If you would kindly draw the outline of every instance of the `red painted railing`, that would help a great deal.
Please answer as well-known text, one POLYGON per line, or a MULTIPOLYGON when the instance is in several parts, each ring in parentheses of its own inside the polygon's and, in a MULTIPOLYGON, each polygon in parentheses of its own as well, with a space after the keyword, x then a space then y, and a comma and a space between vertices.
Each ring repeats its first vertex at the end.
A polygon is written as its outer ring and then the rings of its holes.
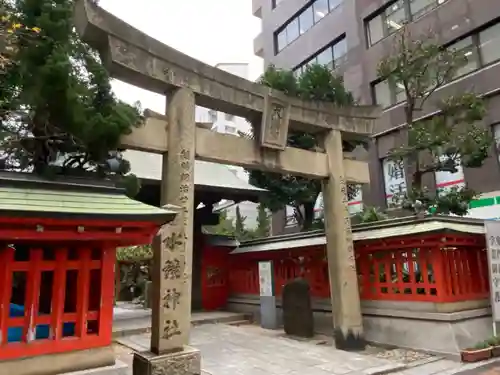
MULTIPOLYGON (((488 298, 488 271, 484 236, 463 234, 434 234, 376 240, 360 241, 355 243, 356 264, 359 279, 360 297, 365 300, 452 302, 483 299, 488 298)), ((329 298, 330 294, 327 262, 324 247, 311 247, 291 250, 287 249, 258 253, 244 253, 230 256, 229 290, 231 294, 259 294, 258 262, 262 260, 274 260, 275 286, 276 295, 280 295, 286 282, 300 276, 307 279, 311 287, 312 297, 329 298)))
POLYGON ((453 302, 488 298, 487 262, 484 239, 480 237, 461 235, 434 235, 361 242, 355 245, 361 298, 367 300, 426 301, 437 302, 453 302))
POLYGON ((65 248, 55 248, 45 245, 34 247, 24 244, 17 244, 12 247, 0 248, 0 285, 9 287, 0 287, 0 360, 34 356, 111 345, 114 286, 113 271, 115 260, 115 248, 100 248, 80 242, 80 244, 70 244, 65 248))

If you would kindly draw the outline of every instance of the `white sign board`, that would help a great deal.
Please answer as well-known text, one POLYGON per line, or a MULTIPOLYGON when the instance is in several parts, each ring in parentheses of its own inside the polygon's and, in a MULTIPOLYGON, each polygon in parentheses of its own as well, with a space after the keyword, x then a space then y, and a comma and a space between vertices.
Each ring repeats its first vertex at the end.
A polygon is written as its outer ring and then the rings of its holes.
MULTIPOLYGON (((457 164, 457 172, 453 173, 446 171, 441 171, 435 172, 436 188, 440 194, 445 194, 453 187, 457 188, 461 188, 465 187, 465 181, 463 169, 462 164, 457 164)), ((445 155, 440 157, 440 161, 445 161, 447 157, 445 155)), ((457 163, 461 162, 457 157, 457 163)))
POLYGON ((351 198, 348 202, 348 209, 350 214, 353 215, 363 211, 362 192, 362 186, 360 185, 356 185, 356 194, 353 196, 351 198))
POLYGON ((259 263, 259 276, 260 296, 274 296, 274 288, 273 281, 274 283, 273 270, 273 265, 272 261, 263 261, 259 263))
POLYGON ((404 167, 403 163, 397 161, 386 159, 383 160, 383 168, 385 187, 387 206, 390 207, 394 207, 400 205, 399 195, 406 192, 407 188, 404 167))
POLYGON ((488 256, 490 290, 493 322, 497 322, 500 321, 500 221, 485 221, 485 227, 488 256))

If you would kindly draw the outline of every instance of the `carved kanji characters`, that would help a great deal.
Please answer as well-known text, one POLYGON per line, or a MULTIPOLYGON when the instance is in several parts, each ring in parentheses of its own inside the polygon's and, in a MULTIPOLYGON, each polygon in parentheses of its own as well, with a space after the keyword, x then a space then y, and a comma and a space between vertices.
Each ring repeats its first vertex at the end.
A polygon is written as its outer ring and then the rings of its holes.
POLYGON ((177 258, 173 260, 167 260, 164 265, 162 269, 163 274, 165 279, 175 280, 176 279, 180 279, 182 275, 181 266, 180 262, 177 258))
POLYGON ((178 321, 174 319, 172 320, 169 319, 164 321, 163 333, 162 338, 167 340, 177 335, 181 335, 181 331, 179 330, 179 326, 178 321))

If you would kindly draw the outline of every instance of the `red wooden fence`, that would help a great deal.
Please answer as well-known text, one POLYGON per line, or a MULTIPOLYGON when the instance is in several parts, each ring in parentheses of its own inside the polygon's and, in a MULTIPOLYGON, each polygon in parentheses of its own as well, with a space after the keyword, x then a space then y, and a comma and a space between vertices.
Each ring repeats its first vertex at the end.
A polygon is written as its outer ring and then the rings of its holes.
POLYGON ((109 345, 111 341, 113 308, 114 284, 113 273, 115 254, 115 248, 100 248, 80 242, 79 244, 68 244, 68 247, 32 247, 22 244, 18 244, 0 249, 0 285, 9 287, 0 287, 0 360, 85 349, 109 345), (22 308, 20 316, 12 316, 11 303, 22 308), (102 277, 103 273, 110 277, 102 277), (12 334, 17 330, 20 334, 12 334), (45 329, 47 333, 41 333, 45 329))
MULTIPOLYGON (((360 297, 365 300, 452 302, 483 299, 488 298, 488 269, 484 236, 463 234, 428 234, 402 238, 400 237, 378 240, 359 241, 355 243, 356 266, 359 278, 360 297)), ((329 298, 330 294, 327 261, 324 247, 310 247, 291 250, 287 249, 256 253, 244 253, 230 256, 229 290, 231 294, 247 294, 254 295, 259 294, 258 260, 274 260, 276 295, 281 295, 283 284, 299 276, 307 279, 311 287, 312 297, 329 298)))

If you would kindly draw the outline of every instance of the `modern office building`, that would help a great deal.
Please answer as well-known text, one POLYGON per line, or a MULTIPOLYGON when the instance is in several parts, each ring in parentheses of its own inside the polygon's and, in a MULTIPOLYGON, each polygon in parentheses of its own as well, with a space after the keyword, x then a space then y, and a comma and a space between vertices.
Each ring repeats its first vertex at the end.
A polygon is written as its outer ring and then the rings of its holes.
MULTIPOLYGON (((484 120, 484 126, 490 130, 500 144, 500 0, 392 0, 253 0, 253 14, 262 19, 262 31, 254 40, 255 54, 264 58, 265 64, 295 70, 299 75, 304 66, 311 63, 327 64, 343 76, 345 85, 362 104, 379 104, 384 110, 381 119, 377 122, 372 146, 366 156, 370 160, 371 188, 363 190, 362 198, 364 205, 390 206, 392 194, 395 190, 406 188, 406 178, 408 174, 386 159, 389 150, 396 146, 400 132, 404 127, 403 98, 401 88, 389 84, 377 76, 377 64, 394 49, 394 32, 408 22, 412 35, 432 35, 443 47, 460 49, 468 59, 467 65, 461 69, 455 80, 433 94, 434 98, 445 97, 455 92, 473 91, 485 95, 488 112, 484 120)), ((492 147, 491 156, 480 169, 462 169, 455 173, 438 173, 434 176, 430 176, 426 182, 430 189, 443 188, 467 183, 469 187, 483 195, 478 208, 471 209, 471 216, 482 218, 500 218, 500 168, 497 147, 492 147)), ((422 112, 422 117, 432 114, 436 109, 430 99, 422 112)))

